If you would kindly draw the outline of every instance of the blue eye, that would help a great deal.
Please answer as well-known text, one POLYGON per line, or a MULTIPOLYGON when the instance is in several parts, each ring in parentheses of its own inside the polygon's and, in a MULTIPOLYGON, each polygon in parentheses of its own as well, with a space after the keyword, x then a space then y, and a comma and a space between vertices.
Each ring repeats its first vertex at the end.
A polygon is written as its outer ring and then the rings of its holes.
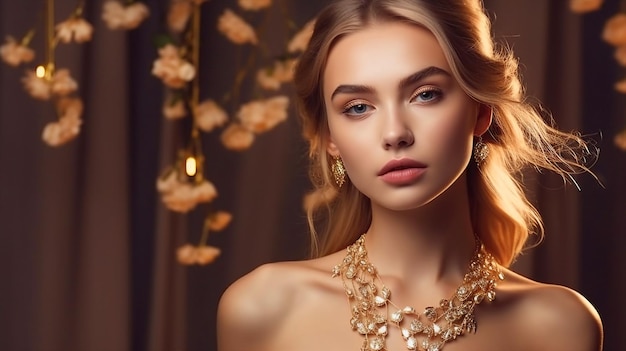
POLYGON ((426 103, 434 101, 438 99, 442 96, 442 92, 440 90, 432 88, 427 88, 425 89, 421 89, 415 93, 411 100, 415 100, 418 102, 426 103))
POLYGON ((355 103, 357 104, 347 105, 343 112, 344 114, 353 115, 361 115, 369 111, 370 107, 370 106, 364 103, 355 103))

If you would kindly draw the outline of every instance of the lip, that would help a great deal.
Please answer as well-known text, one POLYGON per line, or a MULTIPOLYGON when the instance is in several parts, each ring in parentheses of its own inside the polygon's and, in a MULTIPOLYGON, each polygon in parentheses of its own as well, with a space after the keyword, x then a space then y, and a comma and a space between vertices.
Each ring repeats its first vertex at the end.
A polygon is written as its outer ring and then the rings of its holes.
POLYGON ((417 180, 426 170, 426 165, 417 161, 406 158, 388 161, 388 163, 384 165, 378 173, 378 176, 384 181, 390 184, 397 185, 408 184, 417 180))

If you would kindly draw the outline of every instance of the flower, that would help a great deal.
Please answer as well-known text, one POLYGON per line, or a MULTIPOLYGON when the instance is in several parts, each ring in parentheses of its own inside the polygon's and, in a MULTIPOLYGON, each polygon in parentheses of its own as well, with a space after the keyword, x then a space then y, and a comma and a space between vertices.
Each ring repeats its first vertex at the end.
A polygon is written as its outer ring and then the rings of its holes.
POLYGON ((42 135, 42 140, 51 146, 59 146, 73 139, 79 134, 82 121, 80 118, 83 110, 83 104, 81 100, 77 98, 61 98, 57 104, 57 109, 60 117, 58 121, 49 123, 45 126, 42 135))
POLYGON ((288 52, 293 53, 304 51, 307 47, 309 43, 311 36, 312 36, 315 24, 315 20, 311 20, 306 23, 302 29, 292 37, 287 46, 288 52))
POLYGON ((8 36, 4 45, 0 46, 0 56, 2 60, 11 66, 15 67, 24 62, 31 62, 34 58, 34 51, 28 47, 22 44, 17 42, 13 37, 8 36))
POLYGON ((118 29, 133 29, 139 26, 150 14, 149 9, 146 5, 140 2, 134 2, 126 6, 117 1, 110 0, 105 2, 104 1, 102 18, 108 28, 113 30, 118 29))
POLYGON ((50 99, 51 94, 51 90, 49 82, 45 78, 41 78, 36 75, 34 71, 27 71, 25 76, 21 79, 25 89, 33 98, 41 100, 46 100, 50 99))
POLYGON ((614 84, 614 87, 618 92, 626 94, 626 79, 622 79, 614 84))
POLYGON ((169 175, 164 178, 157 179, 157 189, 162 195, 162 200, 167 207, 173 211, 185 213, 196 207, 199 203, 206 202, 210 202, 217 196, 217 192, 213 184, 206 180, 204 180, 198 184, 189 182, 181 182, 178 178, 178 172, 172 171, 169 175))
POLYGON ((597 10, 602 6, 603 0, 570 0, 570 3, 569 3, 571 11, 575 13, 582 13, 591 12, 597 10))
POLYGON ((57 37, 61 42, 66 43, 70 43, 73 38, 76 43, 81 43, 89 41, 92 39, 93 30, 93 26, 84 19, 80 17, 74 17, 60 23, 55 26, 57 37))
POLYGON ((165 85, 174 88, 181 88, 195 77, 195 67, 190 63, 181 58, 178 52, 178 48, 172 44, 168 44, 159 49, 160 58, 153 63, 152 74, 161 79, 165 85))
POLYGON ((230 222, 231 222, 232 218, 232 214, 224 211, 219 211, 210 215, 206 222, 208 229, 215 231, 220 231, 227 227, 230 222))
POLYGON ((228 117, 225 111, 213 100, 210 99, 203 102, 196 107, 194 115, 195 121, 198 128, 206 132, 209 132, 215 128, 223 125, 228 121, 228 117))
POLYGON ((620 149, 626 151, 626 129, 624 129, 617 134, 615 135, 614 140, 615 145, 620 149))
POLYGON ((193 8, 191 1, 180 0, 178 1, 172 1, 168 12, 167 19, 168 26, 173 32, 178 33, 182 32, 185 28, 191 16, 193 8))
POLYGON ((68 69, 60 69, 54 73, 51 84, 51 91, 55 94, 61 96, 65 96, 70 94, 78 89, 78 85, 76 81, 72 78, 68 69))
POLYGON ((201 265, 205 265, 210 263, 214 261, 221 254, 221 250, 216 247, 206 245, 194 246, 190 244, 185 244, 177 249, 176 255, 179 263, 186 265, 192 265, 196 264, 201 265))
POLYGON ((218 30, 235 44, 244 44, 246 43, 257 44, 258 40, 255 32, 252 26, 251 26, 229 9, 226 9, 222 15, 218 18, 218 30))
POLYGON ((265 100, 257 100, 244 104, 239 110, 237 116, 244 127, 255 133, 262 133, 272 128, 279 123, 285 120, 287 116, 287 109, 289 102, 288 96, 281 95, 265 100))
POLYGON ((183 100, 179 98, 169 98, 163 106, 163 114, 166 119, 179 119, 184 117, 188 114, 183 100))
POLYGON ((272 2, 271 0, 238 0, 238 3, 241 8, 245 10, 255 11, 258 10, 271 6, 272 2))
POLYGON ((297 59, 289 59, 287 60, 279 60, 274 62, 274 67, 262 69, 257 72, 257 83, 266 90, 278 90, 281 84, 293 80, 294 70, 297 63, 297 59))
POLYGON ((251 131, 241 125, 237 123, 232 123, 222 132, 221 137, 222 142, 225 147, 231 150, 237 151, 241 151, 246 149, 250 147, 254 140, 255 136, 251 131))
POLYGON ((614 46, 618 46, 626 44, 626 13, 618 13, 610 18, 605 24, 603 29, 602 36, 603 40, 614 46))

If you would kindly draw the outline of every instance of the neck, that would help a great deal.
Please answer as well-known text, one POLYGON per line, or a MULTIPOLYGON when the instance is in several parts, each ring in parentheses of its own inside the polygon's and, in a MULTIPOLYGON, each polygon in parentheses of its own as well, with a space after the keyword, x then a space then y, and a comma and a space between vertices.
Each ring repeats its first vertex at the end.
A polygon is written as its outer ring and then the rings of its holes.
POLYGON ((372 223, 367 232, 366 244, 371 262, 376 265, 381 275, 393 276, 403 280, 418 278, 426 284, 433 284, 443 279, 453 281, 460 279, 467 272, 467 266, 476 248, 476 243, 470 217, 469 204, 463 182, 458 182, 459 191, 451 189, 426 205, 412 211, 394 211, 372 204, 372 223), (446 196, 452 192, 455 196, 446 196))

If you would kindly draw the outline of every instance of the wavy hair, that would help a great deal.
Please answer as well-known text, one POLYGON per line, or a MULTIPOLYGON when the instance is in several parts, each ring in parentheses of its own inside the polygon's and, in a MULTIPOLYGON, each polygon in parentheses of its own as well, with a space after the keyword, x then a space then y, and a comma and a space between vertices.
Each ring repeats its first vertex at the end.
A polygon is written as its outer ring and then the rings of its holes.
POLYGON ((314 256, 320 256, 341 250, 356 240, 371 224, 370 201, 348 181, 339 190, 334 184, 330 170, 331 159, 326 150, 329 133, 324 102, 322 77, 330 51, 341 38, 374 23, 398 21, 422 27, 431 32, 439 43, 451 68, 453 75, 467 95, 492 109, 493 121, 483 140, 489 147, 489 156, 479 168, 471 161, 466 168, 473 229, 501 265, 509 266, 524 248, 530 233, 536 233, 543 238, 543 224, 539 213, 526 196, 521 179, 522 171, 527 167, 550 170, 573 182, 572 175, 590 170, 586 166, 597 154, 578 134, 559 131, 554 125, 550 116, 527 100, 518 70, 518 61, 510 49, 494 40, 491 31, 491 23, 480 0, 335 0, 319 14, 309 46, 300 58, 295 74, 296 100, 305 138, 309 142, 310 176, 314 188, 305 200, 314 256))

